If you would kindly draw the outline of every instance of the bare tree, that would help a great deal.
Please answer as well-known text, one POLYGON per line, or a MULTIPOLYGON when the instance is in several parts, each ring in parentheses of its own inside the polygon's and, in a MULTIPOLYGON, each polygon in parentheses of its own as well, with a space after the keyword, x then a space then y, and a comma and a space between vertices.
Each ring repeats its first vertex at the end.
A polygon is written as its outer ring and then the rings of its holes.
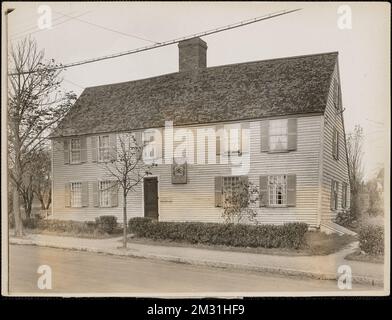
POLYGON ((32 185, 34 194, 40 202, 41 210, 45 210, 49 209, 51 202, 51 160, 50 155, 48 150, 44 149, 36 153, 35 160, 32 167, 34 171, 32 185))
POLYGON ((146 163, 143 159, 143 152, 145 145, 135 138, 134 134, 126 133, 118 136, 119 149, 116 149, 110 157, 112 160, 104 164, 105 169, 110 176, 116 180, 118 186, 122 188, 123 210, 123 247, 127 248, 127 197, 129 193, 136 190, 136 186, 140 184, 146 176, 151 175, 151 169, 156 165, 153 163, 146 163))
POLYGON ((357 220, 359 215, 359 194, 363 180, 363 169, 362 160, 363 154, 362 150, 363 136, 363 130, 360 125, 356 125, 353 132, 348 134, 346 140, 349 171, 350 189, 351 199, 350 197, 351 207, 351 215, 353 220, 357 220))
POLYGON ((39 50, 35 41, 31 39, 24 39, 11 48, 10 60, 9 62, 11 71, 8 77, 9 84, 8 101, 8 146, 10 177, 14 185, 13 204, 13 209, 15 220, 15 235, 23 235, 23 229, 20 208, 20 198, 22 193, 24 173, 33 153, 44 147, 48 133, 64 116, 74 101, 76 97, 72 92, 65 92, 61 90, 61 74, 63 70, 53 69, 59 66, 54 60, 46 61, 44 57, 44 51, 39 50))

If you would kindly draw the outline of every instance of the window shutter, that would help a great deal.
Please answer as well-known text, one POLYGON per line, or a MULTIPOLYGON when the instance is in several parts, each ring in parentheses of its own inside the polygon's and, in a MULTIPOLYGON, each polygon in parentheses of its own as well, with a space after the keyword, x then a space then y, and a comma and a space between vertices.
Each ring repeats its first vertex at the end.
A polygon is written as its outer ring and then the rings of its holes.
POLYGON ((249 122, 246 122, 241 124, 240 146, 240 149, 241 153, 249 153, 250 151, 250 126, 249 122))
POLYGON ((81 161, 82 163, 87 162, 87 141, 86 137, 82 137, 80 138, 81 148, 81 161))
POLYGON ((335 127, 333 130, 332 145, 332 154, 334 159, 336 159, 336 142, 337 144, 336 138, 336 134, 337 132, 335 127))
POLYGON ((331 185, 330 200, 330 208, 331 210, 335 210, 334 207, 334 180, 331 180, 331 185))
POLYGON ((64 164, 69 164, 70 160, 70 141, 67 139, 63 141, 64 158, 64 164))
POLYGON ((110 134, 109 136, 110 156, 111 159, 115 161, 116 159, 117 161, 117 135, 115 134, 110 134))
POLYGON ((339 85, 337 79, 334 79, 333 96, 334 105, 336 109, 339 109, 339 85))
POLYGON ((258 179, 260 179, 259 184, 260 184, 259 188, 259 205, 260 207, 264 207, 268 205, 268 175, 263 175, 258 179))
POLYGON ((261 152, 268 152, 269 150, 269 120, 264 120, 260 122, 261 129, 260 131, 261 135, 260 139, 261 143, 261 152))
POLYGON ((99 201, 98 186, 99 182, 93 182, 93 203, 94 207, 99 207, 99 201))
POLYGON ((223 135, 223 131, 224 127, 223 125, 217 125, 216 128, 216 155, 221 155, 223 143, 222 142, 222 137, 219 135, 223 135))
POLYGON ((83 182, 82 185, 82 207, 87 207, 89 206, 88 193, 88 182, 83 182))
POLYGON ((92 136, 91 139, 91 144, 92 158, 92 162, 97 162, 98 156, 98 137, 96 136, 92 136))
POLYGON ((290 206, 296 206, 296 175, 287 175, 287 205, 290 206))
POLYGON ((71 203, 70 187, 70 183, 66 183, 65 186, 65 191, 64 195, 65 203, 65 207, 70 207, 71 203))
POLYGON ((289 118, 288 121, 288 150, 296 150, 297 148, 297 119, 295 118, 289 118))
POLYGON ((339 158, 339 145, 340 147, 339 143, 340 139, 339 133, 340 132, 336 131, 336 153, 335 157, 337 161, 339 158))
POLYGON ((223 184, 223 178, 219 176, 220 177, 215 177, 215 207, 222 207, 222 202, 223 184))
POLYGON ((118 205, 118 185, 117 181, 113 181, 112 183, 111 190, 111 207, 117 207, 118 205))

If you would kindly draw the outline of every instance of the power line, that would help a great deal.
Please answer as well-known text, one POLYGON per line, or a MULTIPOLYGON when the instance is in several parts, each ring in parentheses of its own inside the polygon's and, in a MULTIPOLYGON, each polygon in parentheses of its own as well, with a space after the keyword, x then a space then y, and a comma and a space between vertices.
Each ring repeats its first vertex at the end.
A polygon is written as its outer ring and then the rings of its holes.
POLYGON ((127 33, 113 29, 107 27, 88 21, 76 17, 72 17, 68 15, 57 12, 54 13, 60 14, 66 17, 70 17, 72 19, 91 25, 108 31, 116 33, 122 35, 134 38, 145 41, 157 44, 160 42, 153 41, 146 38, 141 37, 136 35, 127 33))
MULTIPOLYGON (((38 29, 37 24, 37 22, 33 23, 27 24, 25 29, 24 30, 20 30, 12 34, 10 34, 11 38, 16 37, 14 36, 19 36, 22 34, 28 33, 30 30, 34 31, 38 29)), ((63 19, 63 16, 59 16, 61 17, 57 17, 53 19, 52 18, 52 22, 62 19, 63 19)), ((34 15, 34 16, 37 21, 37 15, 34 15)), ((75 12, 73 12, 69 14, 73 14, 75 12)))
MULTIPOLYGON (((49 29, 39 29, 34 31, 33 31, 26 34, 21 35, 14 37, 10 40, 14 40, 25 36, 44 31, 46 31, 49 29)), ((65 23, 77 17, 79 17, 88 13, 92 11, 88 11, 80 14, 75 17, 71 18, 65 20, 52 25, 52 27, 57 26, 61 24, 65 23)))
MULTIPOLYGON (((273 18, 279 16, 291 13, 301 10, 302 9, 294 9, 292 10, 284 10, 248 20, 246 20, 236 23, 222 27, 217 28, 187 36, 182 37, 148 46, 130 50, 118 53, 96 58, 88 59, 82 61, 71 63, 65 64, 51 68, 45 68, 49 71, 63 69, 82 65, 115 58, 123 56, 141 52, 163 47, 177 43, 181 41, 187 40, 192 38, 205 36, 229 30, 251 24, 261 21, 273 18)), ((27 71, 9 73, 8 75, 17 75, 24 74, 35 73, 41 70, 27 71)))

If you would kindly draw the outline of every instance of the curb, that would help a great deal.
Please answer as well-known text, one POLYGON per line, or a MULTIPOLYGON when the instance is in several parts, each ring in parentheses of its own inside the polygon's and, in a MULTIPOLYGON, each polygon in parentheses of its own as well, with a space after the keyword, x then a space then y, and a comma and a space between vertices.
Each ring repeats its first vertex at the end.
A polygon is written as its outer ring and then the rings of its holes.
MULTIPOLYGON (((304 277, 316 280, 338 280, 338 275, 333 273, 321 273, 285 268, 250 265, 245 264, 227 263, 218 261, 204 260, 200 260, 167 255, 148 254, 129 251, 123 252, 119 249, 103 249, 79 246, 54 245, 26 239, 19 239, 11 238, 9 242, 10 244, 19 245, 26 245, 73 250, 111 255, 115 256, 137 258, 151 259, 177 263, 227 269, 231 269, 276 274, 285 276, 300 277, 304 277)), ((352 276, 352 283, 376 286, 383 286, 383 280, 364 276, 352 276)))

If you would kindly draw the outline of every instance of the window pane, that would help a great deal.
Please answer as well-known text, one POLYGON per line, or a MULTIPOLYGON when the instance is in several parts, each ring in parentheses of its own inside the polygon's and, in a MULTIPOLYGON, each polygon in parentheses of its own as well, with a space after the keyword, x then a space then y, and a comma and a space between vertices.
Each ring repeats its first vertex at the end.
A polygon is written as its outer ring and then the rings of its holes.
POLYGON ((110 181, 101 181, 99 184, 99 193, 100 206, 102 207, 106 207, 110 206, 110 192, 111 190, 110 185, 110 181))
POLYGON ((109 136, 100 136, 99 139, 99 160, 102 161, 108 161, 109 159, 109 136))
POLYGON ((269 176, 268 179, 269 205, 286 205, 287 203, 287 176, 285 175, 276 175, 274 176, 269 176))
POLYGON ((80 182, 74 182, 76 183, 71 183, 71 207, 81 207, 82 201, 82 197, 81 193, 82 185, 80 182))
POLYGON ((269 123, 269 142, 270 150, 283 150, 287 149, 288 133, 288 119, 278 119, 276 120, 271 120, 269 123))

